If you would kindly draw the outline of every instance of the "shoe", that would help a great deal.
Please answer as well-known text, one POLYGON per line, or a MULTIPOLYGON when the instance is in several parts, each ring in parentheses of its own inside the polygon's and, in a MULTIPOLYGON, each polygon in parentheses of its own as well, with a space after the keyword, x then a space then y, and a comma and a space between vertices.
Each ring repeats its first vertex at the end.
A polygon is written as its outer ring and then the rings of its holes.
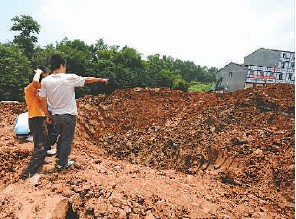
POLYGON ((48 164, 53 162, 52 161, 46 158, 44 160, 44 164, 48 164))
POLYGON ((31 135, 27 137, 26 140, 32 142, 33 142, 33 136, 31 135))
POLYGON ((20 177, 20 179, 25 180, 31 177, 32 175, 33 177, 33 175, 29 173, 30 174, 22 174, 20 177))
POLYGON ((25 180, 31 178, 37 174, 38 173, 23 173, 20 178, 23 180, 25 180))
POLYGON ((48 150, 47 153, 48 155, 52 155, 56 154, 57 150, 54 148, 55 149, 48 150))
POLYGON ((56 164, 55 168, 56 168, 57 171, 60 171, 64 169, 68 169, 75 164, 75 161, 71 160, 69 160, 67 165, 61 166, 63 165, 56 164))

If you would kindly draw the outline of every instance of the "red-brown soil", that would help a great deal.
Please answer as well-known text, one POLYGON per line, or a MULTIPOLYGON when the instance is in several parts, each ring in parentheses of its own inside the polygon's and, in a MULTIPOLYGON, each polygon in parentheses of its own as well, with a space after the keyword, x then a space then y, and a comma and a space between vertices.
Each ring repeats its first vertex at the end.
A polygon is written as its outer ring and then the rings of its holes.
POLYGON ((165 89, 131 89, 117 91, 110 95, 87 96, 77 100, 79 114, 71 158, 76 161, 75 168, 58 173, 54 168, 55 157, 47 157, 54 162, 44 165, 40 172, 40 179, 21 180, 20 176, 30 159, 32 152, 32 142, 21 142, 15 138, 13 131, 13 121, 26 107, 24 103, 0 103, 0 137, 0 218, 41 219, 68 218, 185 218, 295 218, 295 89, 293 85, 278 84, 264 87, 253 88, 226 94, 218 98, 215 93, 184 92, 165 89))

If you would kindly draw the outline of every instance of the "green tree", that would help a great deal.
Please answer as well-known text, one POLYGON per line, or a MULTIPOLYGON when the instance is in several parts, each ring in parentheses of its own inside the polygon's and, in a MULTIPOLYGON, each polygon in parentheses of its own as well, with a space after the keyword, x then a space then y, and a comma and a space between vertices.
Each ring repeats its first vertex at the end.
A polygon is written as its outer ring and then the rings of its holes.
POLYGON ((17 47, 9 45, 0 44, 0 100, 13 100, 24 101, 24 88, 29 82, 28 78, 28 74, 32 71, 30 64, 26 56, 23 55, 17 47))
POLYGON ((168 70, 164 69, 162 69, 157 76, 157 79, 156 79, 158 87, 166 87, 171 88, 173 84, 173 81, 172 72, 168 70))
POLYGON ((39 65, 48 66, 49 62, 49 58, 52 54, 57 53, 57 51, 53 45, 49 45, 44 48, 42 48, 38 46, 36 47, 34 57, 35 57, 33 65, 33 69, 34 68, 39 65))
POLYGON ((127 68, 135 69, 142 68, 141 56, 135 49, 131 48, 125 46, 121 51, 116 54, 116 57, 114 57, 114 61, 116 64, 120 64, 127 68))
POLYGON ((173 83, 171 88, 174 90, 177 90, 188 91, 189 85, 182 77, 180 74, 175 74, 173 77, 173 83))
POLYGON ((16 16, 10 20, 14 22, 14 23, 10 30, 12 31, 16 31, 20 32, 19 35, 14 36, 14 38, 13 42, 18 46, 31 62, 32 64, 33 60, 35 44, 37 43, 38 39, 36 35, 37 34, 39 34, 41 26, 30 16, 28 15, 23 15, 19 16, 16 16))

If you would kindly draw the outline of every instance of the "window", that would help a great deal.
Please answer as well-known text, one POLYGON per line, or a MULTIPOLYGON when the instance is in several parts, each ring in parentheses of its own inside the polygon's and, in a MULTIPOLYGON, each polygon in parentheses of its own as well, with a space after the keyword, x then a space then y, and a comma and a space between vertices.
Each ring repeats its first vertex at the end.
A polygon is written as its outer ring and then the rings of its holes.
POLYGON ((283 74, 281 72, 278 77, 279 80, 283 80, 283 74))
POLYGON ((229 77, 232 77, 232 72, 229 72, 229 77))
POLYGON ((281 63, 281 68, 285 68, 285 63, 283 63, 285 62, 281 63))

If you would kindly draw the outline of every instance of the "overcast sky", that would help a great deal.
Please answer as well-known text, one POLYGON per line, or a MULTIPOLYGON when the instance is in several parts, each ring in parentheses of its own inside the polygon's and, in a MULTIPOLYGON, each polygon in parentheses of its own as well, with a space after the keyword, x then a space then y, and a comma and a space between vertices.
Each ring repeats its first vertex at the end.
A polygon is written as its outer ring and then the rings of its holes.
POLYGON ((185 61, 189 60, 198 65, 221 68, 230 62, 243 64, 243 58, 258 49, 262 48, 295 51, 295 0, 289 0, 0 0, 0 43, 11 41, 16 33, 9 30, 13 24, 11 19, 18 15, 29 15, 41 25, 41 31, 38 37, 38 44, 42 46, 59 41, 67 37, 71 40, 78 39, 85 41, 89 45, 94 43, 101 38, 109 45, 128 46, 134 48, 144 56, 155 54, 168 55, 185 61))

